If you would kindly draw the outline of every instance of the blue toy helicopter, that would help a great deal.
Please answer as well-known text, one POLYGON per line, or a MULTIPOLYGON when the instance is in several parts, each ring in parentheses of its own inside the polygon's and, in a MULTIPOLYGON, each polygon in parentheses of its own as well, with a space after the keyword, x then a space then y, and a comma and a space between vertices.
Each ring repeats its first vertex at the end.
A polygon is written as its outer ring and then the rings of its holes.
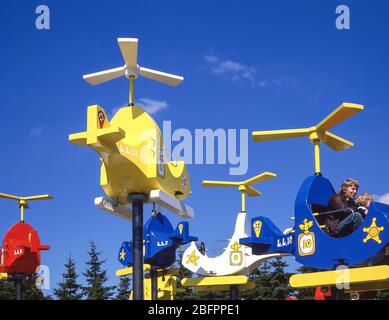
MULTIPOLYGON (((168 218, 159 212, 157 214, 154 210, 152 216, 147 221, 144 226, 144 231, 143 235, 144 243, 144 263, 159 268, 166 268, 172 265, 176 259, 176 249, 181 246, 187 244, 192 241, 197 241, 198 238, 189 235, 189 226, 188 222, 180 222, 174 230, 168 218)), ((118 255, 118 259, 121 264, 127 267, 132 266, 133 257, 132 242, 127 241, 122 243, 118 255)))
POLYGON ((352 147, 353 143, 331 133, 327 131, 340 122, 364 109, 362 105, 347 103, 343 103, 322 121, 314 127, 299 129, 253 132, 253 138, 255 142, 295 137, 308 136, 314 145, 315 157, 315 174, 306 178, 298 192, 295 204, 295 217, 290 219, 295 220, 294 228, 284 233, 279 230, 270 219, 261 216, 251 219, 251 237, 239 239, 241 244, 252 247, 254 254, 289 253, 295 257, 296 261, 305 266, 317 269, 332 270, 341 265, 350 267, 369 262, 369 265, 378 263, 377 257, 382 256, 389 241, 389 206, 378 202, 372 202, 363 223, 352 233, 343 237, 334 237, 327 233, 323 224, 329 214, 334 215, 340 219, 346 215, 352 214, 351 209, 332 211, 327 207, 330 198, 335 192, 331 182, 320 173, 320 141, 336 151, 340 151, 352 147))

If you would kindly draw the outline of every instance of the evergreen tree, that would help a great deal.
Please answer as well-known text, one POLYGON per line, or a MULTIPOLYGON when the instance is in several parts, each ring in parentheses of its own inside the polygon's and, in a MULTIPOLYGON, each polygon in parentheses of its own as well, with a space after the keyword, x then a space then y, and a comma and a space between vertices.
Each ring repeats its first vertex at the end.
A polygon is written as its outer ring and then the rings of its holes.
POLYGON ((0 281, 0 300, 15 300, 16 298, 16 292, 15 287, 13 283, 9 281, 0 281))
POLYGON ((75 263, 73 259, 69 256, 65 263, 65 273, 62 274, 62 282, 58 282, 58 288, 53 290, 55 296, 60 300, 81 300, 83 296, 82 290, 82 286, 76 282, 78 276, 76 272, 75 263))
MULTIPOLYGON (((23 300, 47 300, 52 298, 49 296, 45 296, 41 290, 37 288, 35 284, 36 276, 34 276, 29 279, 24 280, 22 283, 22 288, 23 292, 22 296, 23 300)), ((0 300, 16 300, 16 292, 15 283, 12 281, 0 281, 0 300)))
POLYGON ((112 297, 115 286, 105 286, 104 284, 108 279, 106 274, 108 270, 102 270, 102 266, 107 260, 100 260, 100 256, 101 252, 98 252, 95 243, 92 241, 90 241, 89 259, 86 263, 89 267, 83 275, 85 276, 88 286, 84 287, 84 291, 88 300, 106 300, 112 297))
POLYGON ((37 288, 36 284, 36 280, 37 276, 36 275, 24 281, 22 285, 23 289, 23 300, 50 300, 51 298, 50 296, 46 296, 44 295, 42 290, 37 288))
POLYGON ((277 257, 269 263, 272 268, 272 272, 270 280, 271 290, 271 297, 276 300, 283 300, 288 297, 292 290, 289 286, 289 280, 290 274, 286 273, 285 268, 289 266, 283 259, 282 257, 277 257))
MULTIPOLYGON (((52 298, 49 296, 45 296, 41 290, 37 288, 35 284, 36 276, 34 276, 27 280, 27 279, 22 282, 22 288, 23 292, 22 296, 23 300, 47 300, 52 298)), ((11 281, 0 281, 0 300, 16 300, 16 294, 15 283, 11 281)))
POLYGON ((129 300, 130 293, 131 291, 130 286, 131 282, 131 278, 127 276, 122 276, 124 277, 120 277, 120 280, 117 295, 115 299, 118 300, 129 300))
POLYGON ((265 261, 260 264, 258 268, 254 270, 250 276, 250 280, 255 281, 255 288, 251 290, 241 290, 239 295, 241 299, 250 300, 284 300, 291 292, 291 288, 288 286, 290 274, 284 271, 288 265, 280 256, 271 260, 265 261))
POLYGON ((271 266, 269 261, 264 261, 266 262, 261 263, 258 268, 254 270, 250 276, 250 278, 255 284, 255 288, 251 290, 241 290, 239 295, 241 299, 250 300, 266 300, 270 299, 272 293, 270 288, 271 274, 271 266))

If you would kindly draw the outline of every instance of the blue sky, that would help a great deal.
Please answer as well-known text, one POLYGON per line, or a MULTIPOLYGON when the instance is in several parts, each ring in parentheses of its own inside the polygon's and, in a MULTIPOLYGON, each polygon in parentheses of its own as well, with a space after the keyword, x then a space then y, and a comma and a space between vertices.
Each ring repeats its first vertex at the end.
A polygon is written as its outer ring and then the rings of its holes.
MULTIPOLYGON (((160 125, 165 120, 172 121, 173 129, 186 128, 192 131, 196 128, 265 130, 312 126, 344 101, 364 104, 366 110, 331 130, 354 143, 356 148, 339 153, 322 146, 322 171, 337 187, 345 176, 360 179, 361 189, 381 196, 389 193, 386 143, 389 137, 388 116, 388 58, 389 4, 384 1, 241 1, 237 2, 183 1, 44 1, 51 11, 51 30, 35 29, 35 8, 42 2, 18 0, 2 4, 0 15, 0 34, 2 41, 0 56, 0 102, 2 122, 0 133, 2 143, 0 192, 22 195, 49 193, 56 197, 53 201, 32 203, 25 220, 39 230, 42 241, 51 245, 51 250, 43 253, 42 262, 50 267, 52 286, 60 280, 64 262, 70 252, 77 263, 79 273, 84 270, 89 240, 95 240, 105 259, 111 283, 116 284, 115 270, 121 267, 115 258, 121 242, 131 237, 131 225, 94 208, 93 199, 103 193, 99 185, 98 157, 89 149, 76 147, 68 142, 68 134, 85 130, 87 106, 96 103, 110 111, 126 103, 128 86, 126 79, 119 79, 93 88, 83 80, 81 75, 122 65, 123 61, 116 41, 118 37, 139 37, 138 61, 140 65, 185 76, 184 83, 174 89, 146 79, 136 80, 136 100, 149 99, 166 106, 153 115, 160 125), (351 30, 337 30, 335 26, 335 10, 338 4, 348 4, 351 12, 351 30)), ((304 139, 298 139, 254 144, 249 138, 249 167, 246 175, 235 177, 228 176, 228 165, 188 165, 193 194, 186 201, 196 210, 196 216, 190 223, 191 233, 203 241, 225 239, 230 236, 240 204, 236 190, 203 189, 200 182, 205 179, 245 179, 264 171, 277 172, 278 178, 258 186, 264 197, 248 200, 248 211, 251 217, 262 215, 270 216, 281 229, 291 226, 288 217, 292 215, 295 197, 304 178, 313 173, 312 146, 304 139)), ((18 219, 17 203, 1 199, 0 236, 18 219)), ((173 224, 179 223, 179 218, 166 212, 173 224)), ((290 257, 291 268, 298 266, 290 257)))

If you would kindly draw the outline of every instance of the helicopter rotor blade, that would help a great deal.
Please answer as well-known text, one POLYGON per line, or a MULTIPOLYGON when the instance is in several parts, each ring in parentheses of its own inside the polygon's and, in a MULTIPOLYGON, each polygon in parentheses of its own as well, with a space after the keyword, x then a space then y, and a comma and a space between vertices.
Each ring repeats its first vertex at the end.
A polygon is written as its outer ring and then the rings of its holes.
POLYGON ((205 187, 224 187, 239 186, 240 183, 238 182, 221 181, 205 180, 202 182, 202 186, 205 187))
POLYGON ((325 136, 325 140, 323 142, 332 149, 336 151, 340 151, 353 147, 354 145, 353 143, 336 135, 331 133, 327 131, 325 136))
POLYGON ((246 186, 251 185, 255 183, 261 182, 277 177, 277 174, 269 172, 264 172, 243 182, 244 185, 246 186))
POLYGON ((19 200, 17 201, 21 200, 21 197, 20 197, 13 195, 2 193, 0 193, 0 198, 6 198, 14 200, 19 200))
POLYGON ((115 68, 102 71, 85 75, 83 75, 83 79, 92 85, 96 85, 125 75, 125 67, 123 66, 121 67, 115 68))
POLYGON ((248 195, 251 196, 261 196, 262 194, 261 192, 252 187, 253 186, 247 185, 249 186, 245 186, 245 190, 248 195))
POLYGON ((40 195, 32 196, 22 197, 22 199, 27 201, 38 200, 49 200, 53 199, 53 196, 52 196, 48 194, 43 194, 45 195, 40 195))
POLYGON ((255 131, 252 133, 253 141, 258 142, 274 140, 280 139, 293 138, 307 136, 312 132, 312 128, 304 128, 300 129, 293 129, 279 130, 259 131, 255 131))
POLYGON ((342 103, 342 104, 317 125, 315 126, 316 130, 327 130, 333 127, 337 124, 343 121, 364 109, 364 106, 359 104, 347 103, 342 103))
POLYGON ((184 79, 182 76, 180 76, 163 72, 155 70, 142 67, 140 67, 139 70, 139 74, 144 77, 163 83, 172 86, 176 86, 181 83, 184 79))
POLYGON ((131 68, 133 69, 137 68, 137 61, 138 43, 138 39, 134 38, 118 38, 118 43, 124 60, 127 67, 127 68, 131 68))

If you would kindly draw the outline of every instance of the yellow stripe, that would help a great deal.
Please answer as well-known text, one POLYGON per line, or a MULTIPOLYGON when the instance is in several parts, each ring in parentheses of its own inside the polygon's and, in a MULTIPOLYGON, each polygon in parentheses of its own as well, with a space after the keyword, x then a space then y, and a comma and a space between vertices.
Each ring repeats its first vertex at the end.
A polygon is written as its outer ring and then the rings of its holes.
POLYGON ((240 276, 220 276, 214 277, 192 278, 183 278, 181 282, 181 284, 185 287, 189 287, 193 286, 197 287, 204 286, 222 286, 229 285, 227 286, 236 285, 243 285, 247 283, 248 283, 248 277, 243 275, 238 275, 240 276))
POLYGON ((382 266, 367 267, 361 268, 356 268, 336 270, 303 274, 299 274, 291 276, 289 282, 292 287, 299 288, 334 285, 347 283, 351 284, 362 284, 372 282, 380 282, 389 280, 389 266, 384 265, 382 266))

